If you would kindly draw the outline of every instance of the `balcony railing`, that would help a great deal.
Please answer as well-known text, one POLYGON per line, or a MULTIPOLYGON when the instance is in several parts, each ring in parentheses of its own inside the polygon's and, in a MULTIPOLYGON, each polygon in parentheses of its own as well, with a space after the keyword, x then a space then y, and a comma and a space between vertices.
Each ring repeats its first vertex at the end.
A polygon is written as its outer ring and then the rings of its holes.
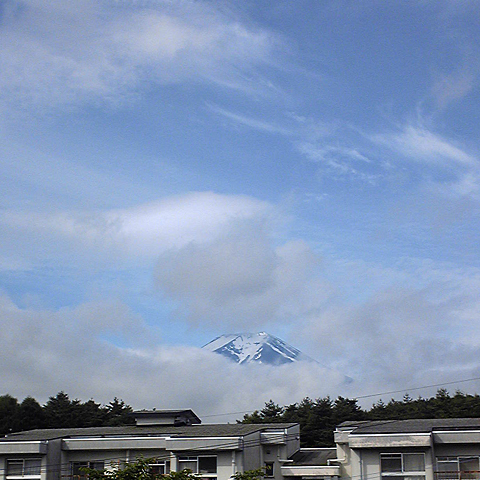
POLYGON ((475 470, 467 471, 439 471, 435 472, 435 480, 480 480, 480 471, 475 470))

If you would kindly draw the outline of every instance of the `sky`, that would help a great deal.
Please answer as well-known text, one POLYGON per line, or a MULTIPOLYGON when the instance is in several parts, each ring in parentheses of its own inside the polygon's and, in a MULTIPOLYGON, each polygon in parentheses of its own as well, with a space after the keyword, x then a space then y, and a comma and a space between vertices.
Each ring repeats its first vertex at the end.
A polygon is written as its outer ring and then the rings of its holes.
MULTIPOLYGON (((43 402, 62 389, 73 398, 109 402, 115 395, 136 408, 191 408, 207 421, 233 420, 272 399, 283 406, 310 397, 362 396, 396 390, 429 397, 436 389, 411 389, 446 382, 450 391, 480 392, 480 381, 454 383, 480 376, 480 30, 480 3, 466 0, 399 1, 289 0, 217 0, 5 0, 0 3, 0 336, 1 391, 22 399, 29 394, 43 402), (276 335, 319 361, 278 367, 236 365, 200 348, 220 334, 263 331, 276 335)), ((369 398, 366 405, 391 396, 369 398)))

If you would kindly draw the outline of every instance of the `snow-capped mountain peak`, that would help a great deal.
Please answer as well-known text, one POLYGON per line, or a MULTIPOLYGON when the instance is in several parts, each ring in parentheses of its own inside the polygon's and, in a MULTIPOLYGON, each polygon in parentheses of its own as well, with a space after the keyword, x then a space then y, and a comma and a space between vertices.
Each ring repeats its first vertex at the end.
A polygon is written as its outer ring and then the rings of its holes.
POLYGON ((263 364, 278 365, 300 361, 315 361, 309 357, 277 337, 264 332, 257 333, 245 333, 225 334, 218 337, 202 347, 207 350, 220 354, 240 364, 250 363, 254 362, 263 364))

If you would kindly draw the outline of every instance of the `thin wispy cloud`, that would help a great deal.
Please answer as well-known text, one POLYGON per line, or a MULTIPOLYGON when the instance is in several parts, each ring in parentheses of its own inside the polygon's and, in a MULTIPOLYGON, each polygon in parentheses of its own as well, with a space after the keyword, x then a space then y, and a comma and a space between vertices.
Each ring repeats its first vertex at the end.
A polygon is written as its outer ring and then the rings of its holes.
POLYGON ((322 171, 326 171, 330 170, 334 175, 351 178, 373 184, 381 178, 383 174, 380 168, 376 168, 374 172, 367 172, 362 169, 362 163, 369 164, 373 162, 367 157, 354 148, 333 146, 328 144, 314 144, 307 142, 300 142, 297 146, 298 151, 311 161, 320 164, 322 171))
POLYGON ((439 165, 451 163, 466 167, 472 167, 478 165, 478 160, 460 147, 439 135, 424 128, 407 125, 404 130, 398 133, 379 134, 372 137, 373 140, 400 152, 412 161, 430 162, 439 165))
POLYGON ((25 108, 35 105, 45 108, 57 105, 99 100, 116 103, 135 94, 144 82, 157 82, 163 84, 186 82, 205 82, 247 93, 269 88, 264 79, 258 88, 255 81, 256 76, 265 77, 257 68, 269 63, 281 40, 266 30, 252 28, 226 16, 211 6, 199 6, 189 2, 180 2, 176 5, 159 2, 145 7, 132 5, 128 8, 107 9, 104 3, 86 0, 76 3, 27 1, 20 4, 13 0, 8 0, 3 7, 3 26, 0 35, 4 47, 0 53, 2 68, 0 72, 1 99, 4 104, 25 108))
POLYGON ((250 128, 256 130, 274 134, 284 135, 290 137, 297 133, 294 128, 288 128, 251 117, 239 114, 220 107, 219 105, 207 104, 207 108, 211 111, 230 120, 235 124, 239 124, 250 128))
POLYGON ((319 164, 321 169, 328 168, 337 176, 353 178, 371 183, 376 181, 381 174, 379 173, 364 172, 353 166, 359 162, 371 164, 372 160, 360 152, 357 148, 339 145, 333 145, 334 142, 343 142, 338 139, 337 133, 340 129, 338 124, 326 124, 314 119, 299 116, 290 112, 286 113, 282 119, 283 125, 240 114, 223 108, 217 105, 206 104, 209 110, 229 120, 235 125, 240 125, 258 131, 286 137, 291 141, 292 147, 308 159, 319 164))

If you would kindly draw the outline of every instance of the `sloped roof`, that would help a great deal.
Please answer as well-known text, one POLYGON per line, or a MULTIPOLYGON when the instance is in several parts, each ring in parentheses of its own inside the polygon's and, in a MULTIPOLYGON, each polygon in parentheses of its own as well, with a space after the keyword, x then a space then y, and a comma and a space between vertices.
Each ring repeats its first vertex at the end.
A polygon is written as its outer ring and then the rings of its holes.
POLYGON ((339 430, 352 429, 351 435, 360 434, 419 433, 429 433, 435 430, 465 430, 480 429, 480 418, 449 418, 447 419, 419 419, 397 420, 350 422, 344 422, 339 426, 339 430))
POLYGON ((294 426, 296 423, 276 423, 272 424, 211 424, 183 426, 160 425, 144 426, 126 425, 128 426, 108 427, 72 428, 54 429, 40 429, 9 434, 1 439, 0 437, 0 442, 25 441, 33 441, 50 440, 58 438, 87 437, 127 437, 150 436, 191 437, 215 437, 244 436, 255 432, 269 430, 277 430, 294 426))

